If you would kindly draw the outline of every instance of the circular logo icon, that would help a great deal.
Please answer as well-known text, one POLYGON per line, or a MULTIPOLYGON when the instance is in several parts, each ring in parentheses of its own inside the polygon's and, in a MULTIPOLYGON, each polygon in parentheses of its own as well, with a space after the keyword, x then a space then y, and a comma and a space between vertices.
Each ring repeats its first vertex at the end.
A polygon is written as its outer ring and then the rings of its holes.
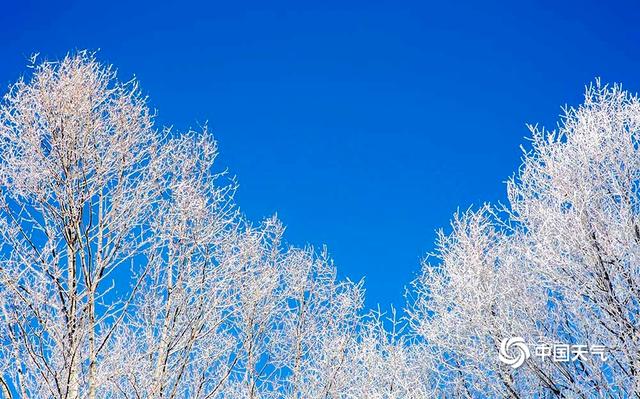
POLYGON ((499 360, 515 369, 521 366, 530 356, 530 351, 523 338, 519 337, 503 338, 499 348, 499 355, 498 353, 499 360))

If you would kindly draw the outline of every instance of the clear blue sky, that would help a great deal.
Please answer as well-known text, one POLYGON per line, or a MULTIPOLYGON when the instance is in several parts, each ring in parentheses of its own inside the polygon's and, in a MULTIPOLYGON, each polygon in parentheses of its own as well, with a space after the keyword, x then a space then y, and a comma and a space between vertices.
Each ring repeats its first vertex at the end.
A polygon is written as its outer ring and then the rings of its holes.
POLYGON ((122 2, 57 2, 4 1, 0 3, 0 83, 4 88, 24 71, 28 56, 36 51, 52 60, 74 49, 100 49, 99 58, 116 65, 125 79, 135 73, 159 114, 158 122, 182 129, 208 121, 221 145, 221 163, 237 175, 241 186, 237 197, 244 212, 255 221, 276 212, 288 227, 286 238, 291 244, 327 244, 342 274, 356 280, 366 276, 367 306, 403 304, 403 289, 418 272, 420 258, 433 247, 435 228, 446 226, 455 208, 504 199, 504 182, 517 168, 528 122, 554 125, 562 105, 579 103, 584 85, 599 75, 606 81, 622 82, 633 91, 640 89, 640 9, 631 3, 608 5, 603 2, 555 2, 453 3, 357 1, 177 2, 172 5, 151 1, 129 4, 122 2))

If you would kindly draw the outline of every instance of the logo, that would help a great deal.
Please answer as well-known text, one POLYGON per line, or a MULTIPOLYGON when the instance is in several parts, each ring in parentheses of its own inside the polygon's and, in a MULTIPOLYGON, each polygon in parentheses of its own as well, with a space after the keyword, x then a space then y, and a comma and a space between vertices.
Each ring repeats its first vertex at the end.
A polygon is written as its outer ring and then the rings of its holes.
POLYGON ((499 348, 499 355, 498 353, 499 360, 515 369, 523 365, 523 363, 531 356, 530 351, 523 338, 519 337, 503 338, 499 348))
POLYGON ((533 348, 533 355, 541 361, 549 360, 556 363, 561 362, 570 362, 578 360, 584 361, 588 355, 599 358, 602 362, 607 361, 607 347, 603 345, 592 344, 590 345, 583 344, 549 343, 530 343, 529 345, 520 337, 503 338, 500 344, 498 357, 500 361, 510 366, 515 369, 523 365, 525 361, 531 357, 531 353, 529 348, 533 348))

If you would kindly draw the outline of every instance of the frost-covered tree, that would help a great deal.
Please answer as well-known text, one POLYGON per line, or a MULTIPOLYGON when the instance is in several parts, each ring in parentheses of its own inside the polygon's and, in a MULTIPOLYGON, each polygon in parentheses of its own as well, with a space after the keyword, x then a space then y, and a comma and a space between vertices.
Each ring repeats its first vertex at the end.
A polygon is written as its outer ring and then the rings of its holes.
POLYGON ((4 397, 77 399, 84 398, 289 398, 344 397, 357 379, 351 368, 359 337, 363 291, 360 285, 336 279, 336 270, 326 253, 282 244, 283 225, 274 217, 255 227, 243 218, 233 200, 235 183, 214 169, 218 146, 207 131, 182 133, 155 130, 153 118, 135 81, 119 82, 112 67, 101 65, 91 53, 81 52, 57 62, 45 62, 33 67, 32 74, 11 86, 0 107, 0 390, 4 397))
POLYGON ((558 129, 550 132, 531 127, 533 148, 525 153, 521 170, 508 184, 509 205, 495 209, 488 206, 455 217, 451 234, 441 234, 436 253, 438 261, 425 263, 422 276, 415 282, 415 299, 409 309, 411 325, 429 353, 438 357, 439 388, 448 395, 461 397, 502 396, 519 398, 538 397, 636 397, 640 391, 639 263, 640 239, 639 215, 640 149, 640 100, 618 86, 602 86, 598 81, 587 89, 584 103, 576 108, 567 108, 558 129), (606 346, 607 361, 588 356, 568 363, 533 356, 520 368, 514 369, 497 361, 498 346, 502 338, 519 336, 530 342, 543 340, 547 342, 606 346))
POLYGON ((99 384, 98 366, 106 354, 105 348, 131 299, 131 295, 112 292, 112 279, 136 260, 141 261, 150 239, 147 224, 161 195, 153 162, 159 139, 152 127, 152 118, 134 81, 123 83, 115 81, 111 68, 101 66, 89 55, 82 53, 57 63, 44 63, 36 67, 30 81, 21 79, 9 89, 0 110, 0 217, 2 240, 0 267, 3 337, 2 359, 8 363, 4 377, 22 397, 94 398, 99 384))

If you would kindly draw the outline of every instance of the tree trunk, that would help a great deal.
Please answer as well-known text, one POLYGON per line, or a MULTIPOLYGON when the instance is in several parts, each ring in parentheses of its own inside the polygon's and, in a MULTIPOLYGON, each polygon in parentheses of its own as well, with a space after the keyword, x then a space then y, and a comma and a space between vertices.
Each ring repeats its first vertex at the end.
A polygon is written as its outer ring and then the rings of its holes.
POLYGON ((67 399, 79 399, 79 368, 80 364, 79 360, 80 354, 79 352, 80 348, 78 336, 78 330, 76 310, 78 297, 77 296, 76 259, 74 246, 72 237, 74 233, 71 231, 67 248, 68 264, 68 288, 70 302, 68 320, 69 348, 68 348, 70 356, 68 384, 67 395, 67 399))

